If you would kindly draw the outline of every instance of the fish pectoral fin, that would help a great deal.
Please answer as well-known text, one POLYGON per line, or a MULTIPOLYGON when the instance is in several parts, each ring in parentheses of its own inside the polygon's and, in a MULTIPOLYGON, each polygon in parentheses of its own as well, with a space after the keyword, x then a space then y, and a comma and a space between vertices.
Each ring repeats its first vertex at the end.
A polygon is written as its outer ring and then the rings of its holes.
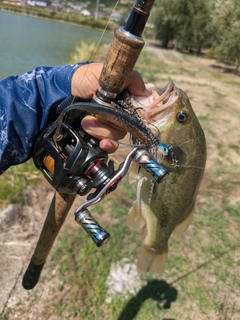
POLYGON ((177 236, 183 234, 188 228, 192 221, 193 216, 194 212, 194 206, 186 218, 178 225, 177 225, 173 231, 173 234, 177 236))
POLYGON ((132 230, 138 232, 142 230, 145 226, 145 221, 142 216, 140 210, 137 200, 135 200, 127 215, 126 220, 127 227, 132 230))
POLYGON ((156 273, 161 274, 164 272, 166 264, 167 256, 167 250, 161 253, 153 252, 155 251, 150 250, 143 245, 141 249, 140 254, 138 260, 137 266, 139 270, 145 273, 156 273))
POLYGON ((139 168, 139 164, 135 161, 132 161, 132 162, 129 169, 129 184, 131 184, 135 183, 138 179, 139 168))

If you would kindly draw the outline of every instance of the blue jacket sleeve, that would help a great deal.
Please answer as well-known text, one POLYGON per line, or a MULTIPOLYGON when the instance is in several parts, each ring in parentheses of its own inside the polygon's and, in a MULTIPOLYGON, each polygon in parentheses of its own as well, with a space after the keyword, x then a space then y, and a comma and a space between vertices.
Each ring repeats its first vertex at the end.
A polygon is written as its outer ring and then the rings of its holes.
POLYGON ((86 63, 80 63, 80 64, 56 67, 39 67, 32 71, 19 76, 12 76, 0 82, 0 175, 11 166, 27 161, 32 155, 33 144, 40 130, 47 125, 49 118, 56 116, 56 107, 65 100, 72 101, 71 90, 71 81, 74 71, 81 65, 86 63))

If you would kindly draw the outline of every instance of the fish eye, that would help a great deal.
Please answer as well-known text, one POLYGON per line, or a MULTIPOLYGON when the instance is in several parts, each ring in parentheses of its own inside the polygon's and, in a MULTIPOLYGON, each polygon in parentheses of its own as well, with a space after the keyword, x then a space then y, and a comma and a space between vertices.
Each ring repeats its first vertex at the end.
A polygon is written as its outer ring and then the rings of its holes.
POLYGON ((186 122, 188 118, 188 114, 184 111, 180 111, 177 115, 177 120, 182 123, 186 122))

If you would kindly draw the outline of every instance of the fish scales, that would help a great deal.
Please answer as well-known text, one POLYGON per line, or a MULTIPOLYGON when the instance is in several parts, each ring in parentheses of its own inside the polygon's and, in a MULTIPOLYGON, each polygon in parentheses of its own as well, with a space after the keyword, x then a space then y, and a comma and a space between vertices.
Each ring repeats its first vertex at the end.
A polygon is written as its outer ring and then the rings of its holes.
MULTIPOLYGON (((132 230, 144 232, 145 236, 138 261, 138 268, 145 272, 158 273, 162 273, 165 267, 168 249, 168 241, 172 233, 180 234, 185 231, 191 222, 197 193, 203 176, 206 159, 206 145, 204 133, 198 120, 191 106, 189 99, 183 91, 175 87, 172 82, 167 102, 163 102, 163 99, 158 99, 158 105, 151 105, 152 110, 148 122, 152 119, 153 127, 157 127, 161 134, 161 140, 163 143, 178 146, 185 152, 187 156, 184 164, 178 166, 174 166, 169 157, 163 158, 162 163, 170 172, 167 178, 159 184, 155 184, 152 192, 152 177, 141 169, 137 184, 137 198, 129 212, 127 218, 127 224, 132 230)), ((147 103, 145 107, 148 113, 149 111, 147 103)))

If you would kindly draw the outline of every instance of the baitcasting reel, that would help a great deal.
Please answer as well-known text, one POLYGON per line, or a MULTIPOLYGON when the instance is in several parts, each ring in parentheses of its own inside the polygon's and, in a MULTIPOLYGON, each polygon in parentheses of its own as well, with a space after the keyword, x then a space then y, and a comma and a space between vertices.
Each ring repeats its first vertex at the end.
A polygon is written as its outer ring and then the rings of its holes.
POLYGON ((37 168, 41 170, 43 174, 48 181, 58 192, 65 193, 76 193, 82 196, 87 195, 87 201, 78 208, 75 213, 75 221, 80 224, 90 236, 96 245, 100 246, 106 242, 110 236, 108 232, 102 228, 92 216, 87 207, 102 200, 104 196, 116 189, 118 183, 126 174, 132 161, 138 162, 140 166, 149 172, 158 183, 164 179, 168 174, 168 170, 153 159, 144 148, 136 147, 129 153, 124 162, 119 165, 118 169, 114 170, 114 161, 108 158, 108 154, 104 151, 100 149, 98 140, 85 132, 80 125, 85 113, 80 110, 72 110, 67 113, 59 131, 59 129, 56 121, 43 130, 37 140, 34 149, 33 159, 37 168), (54 140, 54 134, 58 128, 59 132, 56 140, 54 140), (96 190, 90 193, 92 189, 96 190))

